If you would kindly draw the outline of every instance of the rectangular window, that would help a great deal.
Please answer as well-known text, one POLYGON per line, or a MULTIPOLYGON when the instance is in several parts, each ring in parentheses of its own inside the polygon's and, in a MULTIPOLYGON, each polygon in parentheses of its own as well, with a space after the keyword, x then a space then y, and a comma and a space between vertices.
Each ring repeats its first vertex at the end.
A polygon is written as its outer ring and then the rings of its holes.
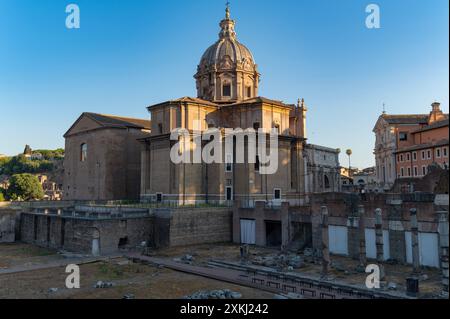
POLYGON ((426 166, 422 166, 422 176, 425 176, 426 174, 426 166))
POLYGON ((448 157, 448 151, 446 146, 444 149, 443 147, 443 157, 448 157))
POLYGON ((404 154, 400 155, 400 162, 403 162, 403 155, 404 154))
POLYGON ((274 199, 276 200, 280 200, 281 198, 281 189, 274 189, 274 199))
POLYGON ((428 150, 427 153, 427 158, 430 159, 431 159, 431 150, 428 150))
POLYGON ((251 91, 251 87, 247 87, 246 91, 248 99, 249 98, 252 96, 251 91))
POLYGON ((223 96, 226 97, 230 97, 231 95, 231 86, 230 84, 227 84, 223 85, 223 96))
POLYGON ((399 140, 402 141, 407 141, 407 132, 400 132, 399 135, 399 140))
POLYGON ((403 166, 400 170, 401 173, 400 174, 401 177, 404 177, 404 169, 403 166))
POLYGON ((422 151, 421 154, 421 159, 424 160, 425 160, 425 151, 422 151))
POLYGON ((233 200, 233 187, 231 186, 226 186, 226 200, 229 201, 233 200))
POLYGON ((158 202, 162 202, 162 193, 156 193, 156 201, 158 202))
POLYGON ((232 155, 226 155, 225 171, 228 172, 232 172, 232 164, 233 160, 232 159, 232 155))
POLYGON ((410 161, 410 153, 407 153, 406 156, 407 157, 407 161, 410 161))
POLYGON ((409 166, 407 169, 407 176, 410 177, 411 177, 411 169, 409 166))
POLYGON ((414 166, 414 176, 418 176, 418 167, 416 166, 414 166))
POLYGON ((417 152, 413 152, 413 161, 416 161, 417 159, 417 152))
POLYGON ((441 157, 441 150, 442 149, 438 148, 436 150, 436 157, 439 158, 441 157))
POLYGON ((163 132, 163 128, 162 123, 158 123, 158 130, 159 134, 162 134, 163 132))

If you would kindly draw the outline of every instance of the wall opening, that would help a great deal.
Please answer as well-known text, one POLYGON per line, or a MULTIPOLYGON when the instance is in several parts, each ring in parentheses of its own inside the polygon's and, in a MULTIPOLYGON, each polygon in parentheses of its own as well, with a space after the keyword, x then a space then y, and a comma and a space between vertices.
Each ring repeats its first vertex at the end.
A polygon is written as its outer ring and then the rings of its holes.
POLYGON ((121 249, 127 248, 126 247, 128 244, 128 237, 124 237, 119 239, 118 248, 121 249))
POLYGON ((281 222, 277 221, 265 221, 266 231, 266 246, 272 247, 281 246, 282 242, 282 231, 281 222))

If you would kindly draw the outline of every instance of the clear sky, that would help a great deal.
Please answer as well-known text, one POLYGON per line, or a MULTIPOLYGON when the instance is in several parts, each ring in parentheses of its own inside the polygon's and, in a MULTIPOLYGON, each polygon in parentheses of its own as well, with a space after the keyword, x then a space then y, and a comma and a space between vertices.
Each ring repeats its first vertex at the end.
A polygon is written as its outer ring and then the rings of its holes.
MULTIPOLYGON (((0 153, 12 155, 22 152, 25 144, 30 144, 33 149, 64 147, 63 134, 83 111, 145 118, 149 116, 145 107, 152 104, 184 96, 196 96, 194 76, 201 54, 218 39, 219 22, 224 16, 225 0, 70 0, 0 0, 0 153), (70 3, 78 3, 81 13, 81 29, 70 30, 65 27, 65 7, 70 3)), ((440 101, 446 113, 449 105, 449 83, 448 0, 376 0, 381 10, 381 29, 365 28, 366 6, 375 1, 363 0, 235 0, 231 2, 231 15, 236 21, 237 38, 252 51, 262 75, 259 95, 292 103, 302 96, 309 107, 308 126, 310 142, 344 150, 353 149, 352 165, 363 167, 373 165, 374 136, 372 130, 385 102, 387 113, 428 113, 434 100, 440 101)), ((347 165, 347 159, 343 153, 340 163, 347 165)))

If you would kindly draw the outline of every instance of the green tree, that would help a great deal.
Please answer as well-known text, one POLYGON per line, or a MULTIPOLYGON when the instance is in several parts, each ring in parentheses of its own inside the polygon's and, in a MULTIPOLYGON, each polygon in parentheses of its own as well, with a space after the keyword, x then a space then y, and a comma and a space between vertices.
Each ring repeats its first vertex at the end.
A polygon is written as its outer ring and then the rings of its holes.
POLYGON ((49 160, 29 160, 23 154, 16 156, 11 158, 11 159, 0 162, 0 173, 3 174, 9 175, 25 173, 40 173, 44 172, 51 171, 54 167, 53 163, 49 160))
POLYGON ((48 150, 43 149, 41 150, 35 150, 34 152, 42 154, 44 159, 47 160, 54 160, 63 159, 64 157, 64 149, 48 150))
POLYGON ((24 174, 17 174, 12 176, 10 180, 10 184, 7 193, 7 198, 11 200, 38 200, 44 198, 44 192, 41 184, 36 176, 26 173, 24 174))

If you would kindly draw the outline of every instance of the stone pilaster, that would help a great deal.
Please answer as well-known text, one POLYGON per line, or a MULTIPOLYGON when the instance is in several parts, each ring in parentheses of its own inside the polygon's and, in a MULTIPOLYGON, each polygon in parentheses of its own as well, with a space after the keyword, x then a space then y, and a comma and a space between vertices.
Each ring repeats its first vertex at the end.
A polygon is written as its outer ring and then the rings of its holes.
POLYGON ((358 205, 358 227, 359 249, 359 267, 365 268, 366 264, 367 264, 366 251, 365 230, 365 213, 364 206, 360 205, 359 207, 358 205))
POLYGON ((411 228, 411 233, 412 253, 413 273, 417 274, 420 273, 420 258, 419 243, 419 239, 417 215, 417 209, 413 208, 409 210, 411 211, 410 212, 411 220, 410 218, 411 228))
POLYGON ((383 264, 384 260, 384 251, 383 232, 382 211, 379 207, 375 211, 375 225, 376 247, 376 257, 378 265, 380 269, 380 281, 384 281, 385 273, 383 264))
POLYGON ((322 239, 322 278, 326 278, 328 274, 328 270, 330 262, 329 245, 328 221, 328 210, 326 206, 322 206, 321 209, 321 217, 322 239))
POLYGON ((442 274, 442 278, 443 292, 448 294, 449 290, 449 230, 448 211, 438 211, 437 213, 439 217, 438 231, 439 231, 440 255, 441 266, 442 274))

